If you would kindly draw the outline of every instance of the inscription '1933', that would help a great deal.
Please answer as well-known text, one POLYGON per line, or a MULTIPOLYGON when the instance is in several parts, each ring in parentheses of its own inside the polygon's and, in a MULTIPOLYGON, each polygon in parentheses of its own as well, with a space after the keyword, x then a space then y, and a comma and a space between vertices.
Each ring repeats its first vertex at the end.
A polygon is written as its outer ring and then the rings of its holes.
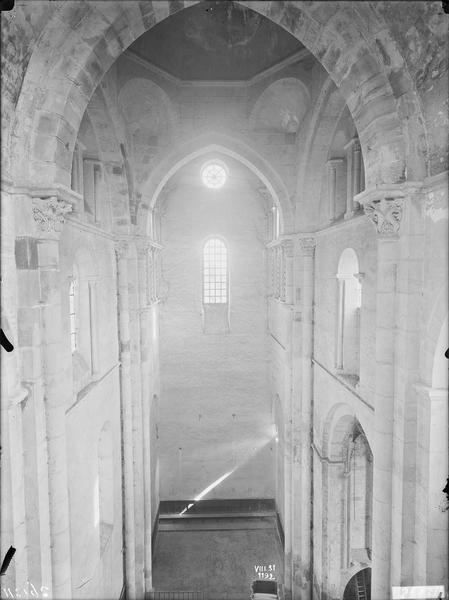
POLYGON ((276 579, 275 578, 275 573, 276 569, 275 564, 270 564, 268 565, 255 565, 255 571, 259 579, 272 580, 276 579))

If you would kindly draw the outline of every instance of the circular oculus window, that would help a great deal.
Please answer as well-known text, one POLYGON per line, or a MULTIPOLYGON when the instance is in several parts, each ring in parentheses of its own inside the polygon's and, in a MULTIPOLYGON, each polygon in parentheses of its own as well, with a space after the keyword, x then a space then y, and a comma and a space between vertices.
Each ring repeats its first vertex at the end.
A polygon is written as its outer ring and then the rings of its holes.
POLYGON ((217 189, 222 187, 226 181, 227 175, 225 167, 219 163, 215 162, 210 162, 203 167, 201 171, 201 175, 203 183, 208 187, 213 189, 217 189))

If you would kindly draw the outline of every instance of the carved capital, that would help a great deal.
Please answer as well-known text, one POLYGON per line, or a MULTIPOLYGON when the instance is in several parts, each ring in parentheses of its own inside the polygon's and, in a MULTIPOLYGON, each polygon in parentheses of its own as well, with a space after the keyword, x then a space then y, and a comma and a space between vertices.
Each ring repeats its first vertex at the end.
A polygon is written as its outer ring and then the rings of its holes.
POLYGON ((59 199, 55 196, 47 198, 41 198, 37 197, 33 198, 32 203, 33 216, 39 228, 43 231, 61 233, 65 219, 65 214, 72 211, 72 205, 68 202, 62 199, 59 199))
POLYGON ((399 232, 403 211, 403 198, 383 198, 367 202, 364 206, 365 214, 369 217, 376 227, 378 233, 384 235, 393 235, 399 232))
POLYGON ((128 257, 129 249, 129 242, 125 240, 120 239, 115 241, 114 245, 116 254, 118 259, 124 259, 128 257))
POLYGON ((315 238, 309 237, 305 238, 300 238, 299 242, 301 253, 304 256, 313 257, 315 252, 316 242, 315 238))
POLYGON ((360 142, 358 138, 355 138, 353 141, 353 146, 352 146, 354 155, 356 153, 360 153, 361 151, 361 147, 360 142))
POLYGON ((326 164, 329 171, 333 171, 332 170, 336 171, 340 168, 341 168, 344 163, 344 159, 342 158, 332 158, 334 159, 329 159, 326 164))
POLYGON ((145 258, 148 254, 149 251, 151 247, 151 243, 147 240, 137 240, 136 242, 136 246, 137 254, 139 258, 145 258))
POLYGON ((283 240, 282 245, 284 249, 284 253, 287 258, 293 258, 294 250, 294 248, 293 243, 291 239, 286 239, 288 240, 283 240))
POLYGON ((425 216, 430 218, 434 222, 448 220, 449 213, 448 204, 448 198, 447 187, 443 188, 432 189, 427 192, 424 207, 424 212, 425 216))
POLYGON ((355 147, 358 146, 358 150, 360 151, 360 143, 358 137, 353 137, 355 138, 350 139, 347 143, 343 148, 348 154, 352 154, 352 151, 353 153, 355 147))

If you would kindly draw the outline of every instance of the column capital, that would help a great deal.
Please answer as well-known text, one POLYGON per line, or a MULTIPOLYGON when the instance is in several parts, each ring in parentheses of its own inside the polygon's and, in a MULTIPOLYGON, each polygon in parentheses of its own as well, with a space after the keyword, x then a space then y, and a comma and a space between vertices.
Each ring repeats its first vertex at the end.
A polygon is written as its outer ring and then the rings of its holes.
POLYGON ((72 204, 65 200, 56 196, 46 197, 47 198, 34 197, 32 200, 32 207, 34 220, 36 221, 38 227, 41 231, 59 234, 62 230, 66 214, 72 211, 72 204))
POLYGON ((348 141, 344 147, 344 151, 356 150, 356 148, 359 152, 361 148, 359 139, 357 136, 352 138, 348 141))
POLYGON ((258 186, 257 191, 262 198, 268 203, 270 204, 270 209, 275 205, 274 200, 272 195, 268 188, 264 186, 258 186))
POLYGON ((398 234, 402 223, 405 204, 405 199, 409 198, 415 194, 419 188, 420 184, 410 182, 406 182, 401 184, 381 184, 373 188, 368 189, 362 192, 355 197, 356 201, 364 208, 365 213, 370 219, 375 226, 378 233, 384 236, 394 236, 398 234))
POLYGON ((313 257, 314 255, 315 250, 316 246, 316 239, 313 237, 305 237, 303 238, 299 238, 299 246, 302 256, 306 256, 313 257))
POLYGON ((114 240, 114 248, 118 258, 121 259, 127 258, 129 253, 130 245, 129 241, 126 239, 118 239, 114 240))
POLYGON ((139 239, 139 238, 135 240, 136 249, 138 257, 142 258, 146 256, 152 245, 149 239, 139 239))
POLYGON ((294 253, 294 244, 292 239, 283 239, 281 243, 281 244, 284 249, 285 254, 288 258, 292 258, 294 253))
POLYGON ((339 166, 341 166, 344 162, 344 158, 333 158, 328 160, 327 160, 326 164, 328 167, 329 168, 335 168, 335 169, 339 166))

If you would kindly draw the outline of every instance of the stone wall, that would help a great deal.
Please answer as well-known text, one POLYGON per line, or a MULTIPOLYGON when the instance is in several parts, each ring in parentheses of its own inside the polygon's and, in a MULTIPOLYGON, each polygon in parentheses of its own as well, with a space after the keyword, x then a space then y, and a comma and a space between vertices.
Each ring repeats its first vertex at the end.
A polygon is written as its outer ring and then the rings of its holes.
POLYGON ((151 590, 151 531, 157 517, 159 472, 163 497, 194 496, 237 466, 210 494, 217 497, 275 496, 285 531, 285 579, 291 597, 341 597, 346 583, 364 561, 339 561, 345 521, 328 510, 343 507, 342 456, 357 421, 373 452, 372 525, 372 559, 359 553, 373 569, 372 599, 385 600, 392 585, 447 584, 447 512, 440 511, 442 479, 447 471, 447 379, 439 375, 447 321, 447 72, 445 45, 447 21, 439 2, 247 3, 298 38, 307 47, 300 61, 250 84, 202 85, 175 81, 123 53, 136 39, 174 11, 193 5, 189 2, 20 2, 2 18, 2 324, 15 346, 13 354, 2 353, 2 557, 11 543, 18 549, 2 585, 15 589, 36 581, 56 598, 118 596, 124 578, 129 599, 151 590), (215 223, 192 170, 216 151, 240 176, 240 186, 222 210, 220 234, 238 249, 231 255, 231 308, 229 333, 204 333, 199 290, 200 244, 215 223), (359 379, 334 369, 338 311, 336 270, 343 249, 355 249, 362 277, 359 379), (70 191, 71 167, 77 138, 102 166, 101 222, 83 216, 81 190, 70 191), (361 144, 366 180, 344 210, 345 178, 336 162, 336 214, 329 218, 328 160, 337 160, 356 133, 361 144), (78 353, 71 353, 69 288, 74 259, 78 260, 83 290, 96 300, 94 311, 85 294, 80 312, 85 319, 78 353), (273 128, 283 90, 291 102, 292 77, 302 102, 297 136, 291 134, 293 119, 273 128), (263 218, 274 203, 280 211, 280 236, 265 247, 263 218), (165 210, 162 247, 149 224, 159 209, 165 210), (159 310, 162 330, 162 379, 159 375, 159 310), (104 489, 113 489, 106 504, 98 503, 104 489), (203 385, 212 372, 221 373, 206 390, 203 385), (161 251, 164 255, 164 281, 158 277, 161 251), (97 486, 95 455, 103 474, 97 486), (190 402, 196 406, 190 413, 178 410, 190 402))
POLYGON ((191 500, 228 472, 228 477, 206 496, 213 498, 272 498, 274 494, 273 432, 268 384, 268 343, 266 331, 265 272, 263 238, 265 214, 251 174, 237 162, 225 159, 229 172, 227 183, 219 190, 207 190, 200 180, 201 161, 190 162, 172 180, 173 188, 163 206, 163 276, 167 291, 161 314, 161 339, 160 472, 161 499, 191 500), (229 260, 229 306, 220 305, 202 308, 202 246, 210 236, 219 236, 227 244, 229 260), (221 314, 214 316, 207 311, 215 307, 221 314))

